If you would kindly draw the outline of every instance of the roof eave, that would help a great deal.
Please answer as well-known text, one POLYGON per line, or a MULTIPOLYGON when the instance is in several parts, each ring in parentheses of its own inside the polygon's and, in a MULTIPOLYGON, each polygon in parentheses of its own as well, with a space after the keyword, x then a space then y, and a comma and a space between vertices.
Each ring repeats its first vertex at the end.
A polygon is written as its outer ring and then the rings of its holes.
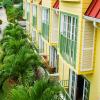
POLYGON ((100 19, 96 18, 95 18, 88 16, 86 16, 85 14, 84 19, 97 22, 100 23, 100 19))

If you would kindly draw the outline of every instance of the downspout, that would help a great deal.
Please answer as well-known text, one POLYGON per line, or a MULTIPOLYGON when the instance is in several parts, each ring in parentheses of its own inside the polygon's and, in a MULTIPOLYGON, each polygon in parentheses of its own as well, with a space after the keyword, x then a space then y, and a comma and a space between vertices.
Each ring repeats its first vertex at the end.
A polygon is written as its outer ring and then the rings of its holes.
POLYGON ((96 28, 100 29, 100 26, 97 26, 97 23, 95 19, 93 22, 93 26, 96 28))

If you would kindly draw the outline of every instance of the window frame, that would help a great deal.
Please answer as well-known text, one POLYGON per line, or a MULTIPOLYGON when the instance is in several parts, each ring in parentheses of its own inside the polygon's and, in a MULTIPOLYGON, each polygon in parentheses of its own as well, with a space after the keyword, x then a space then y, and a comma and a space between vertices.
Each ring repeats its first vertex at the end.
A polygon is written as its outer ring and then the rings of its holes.
POLYGON ((68 55, 64 58, 67 59, 68 62, 74 66, 76 65, 76 56, 75 58, 76 54, 77 50, 76 52, 77 44, 77 39, 76 39, 78 31, 77 28, 78 30, 78 16, 74 15, 61 12, 60 15, 60 31, 59 29, 60 33, 59 31, 60 35, 62 35, 66 40, 66 45, 63 44, 64 47, 62 48, 64 48, 63 53, 66 53, 61 56, 68 55), (65 21, 64 20, 64 16, 66 16, 66 25, 65 23, 66 26, 66 30, 65 28, 66 32, 64 32, 63 27, 64 26, 65 27, 64 25, 65 21), (72 49, 72 45, 74 45, 73 47, 72 49), (71 53, 72 51, 73 53, 74 54, 71 53), (73 21, 74 19, 74 23, 73 21))

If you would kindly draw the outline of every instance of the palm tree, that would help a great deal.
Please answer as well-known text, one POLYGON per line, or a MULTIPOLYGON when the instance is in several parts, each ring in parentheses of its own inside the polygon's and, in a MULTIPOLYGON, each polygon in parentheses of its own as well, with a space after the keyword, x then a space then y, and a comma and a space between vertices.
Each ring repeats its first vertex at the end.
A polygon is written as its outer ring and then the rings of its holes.
POLYGON ((34 100, 63 100, 61 98, 61 94, 65 96, 65 94, 64 90, 61 86, 58 81, 51 80, 48 78, 44 78, 42 79, 38 81, 37 80, 33 87, 30 88, 31 99, 34 100))
POLYGON ((31 100, 30 97, 29 93, 28 88, 23 86, 24 85, 19 85, 21 86, 17 86, 10 91, 10 93, 8 93, 6 97, 5 96, 4 100, 31 100))
POLYGON ((13 37, 13 38, 18 40, 24 38, 22 39, 27 38, 27 34, 26 36, 25 32, 21 26, 20 26, 16 23, 14 24, 9 24, 4 31, 4 39, 5 37, 5 36, 9 36, 13 37))
POLYGON ((6 29, 4 33, 4 37, 1 44, 2 44, 2 47, 5 53, 5 56, 4 56, 2 61, 3 69, 0 70, 1 71, 0 73, 1 79, 0 83, 0 87, 2 87, 4 81, 9 77, 13 77, 13 78, 17 76, 17 77, 21 76, 22 78, 22 84, 23 82, 23 76, 25 72, 26 72, 28 68, 33 68, 33 73, 34 73, 36 69, 42 65, 42 64, 39 58, 36 53, 35 53, 33 48, 32 48, 30 43, 28 43, 26 37, 28 36, 24 35, 24 31, 22 29, 19 25, 14 25, 10 24, 6 29))
POLYGON ((61 93, 64 97, 65 95, 65 93, 63 89, 58 82, 56 82, 47 78, 42 78, 44 79, 38 80, 34 83, 34 86, 28 87, 24 87, 23 85, 15 87, 15 88, 11 90, 10 94, 8 94, 7 98, 10 100, 63 100, 61 97, 61 93))

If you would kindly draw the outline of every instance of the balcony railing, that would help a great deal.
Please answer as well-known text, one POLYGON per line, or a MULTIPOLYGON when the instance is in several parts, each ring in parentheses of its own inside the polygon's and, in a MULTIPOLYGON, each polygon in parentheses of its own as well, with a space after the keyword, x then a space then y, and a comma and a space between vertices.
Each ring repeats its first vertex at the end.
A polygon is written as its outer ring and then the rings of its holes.
POLYGON ((67 80, 62 80, 60 81, 61 87, 62 85, 65 89, 66 91, 68 88, 69 81, 67 80))
MULTIPOLYGON (((71 100, 71 98, 68 93, 69 81, 67 80, 60 80, 60 83, 62 87, 64 87, 66 94, 66 99, 63 100, 71 100)), ((64 98, 65 98, 65 97, 64 96, 64 98)), ((62 99, 63 99, 63 98, 62 97, 62 99)))
POLYGON ((49 74, 50 79, 55 80, 59 80, 59 73, 52 73, 54 74, 49 74))
POLYGON ((49 24, 45 23, 42 23, 42 35, 47 41, 49 38, 49 24))

